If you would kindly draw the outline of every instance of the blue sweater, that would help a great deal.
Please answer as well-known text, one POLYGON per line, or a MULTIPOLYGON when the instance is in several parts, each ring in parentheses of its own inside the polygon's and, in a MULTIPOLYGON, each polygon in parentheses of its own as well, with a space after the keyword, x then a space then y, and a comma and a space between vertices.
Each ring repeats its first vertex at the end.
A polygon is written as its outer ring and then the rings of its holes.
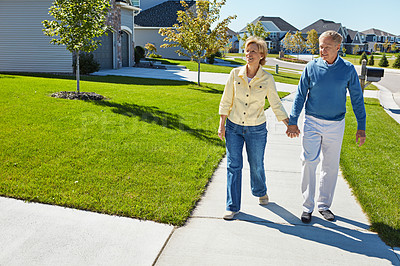
POLYGON ((299 83, 297 92, 292 109, 289 121, 289 125, 297 125, 298 119, 305 102, 305 110, 306 114, 321 119, 333 121, 340 121, 345 117, 346 109, 346 93, 348 88, 353 108, 357 121, 359 130, 365 130, 366 126, 366 115, 362 90, 359 81, 357 73, 353 65, 349 62, 338 57, 335 63, 329 66, 323 59, 319 58, 312 61, 307 64, 303 72, 299 83))

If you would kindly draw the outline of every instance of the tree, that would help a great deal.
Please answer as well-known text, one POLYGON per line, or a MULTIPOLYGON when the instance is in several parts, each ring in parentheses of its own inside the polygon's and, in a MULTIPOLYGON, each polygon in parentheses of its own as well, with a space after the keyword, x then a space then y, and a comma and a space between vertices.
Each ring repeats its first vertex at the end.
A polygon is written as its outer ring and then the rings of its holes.
POLYGON ((316 30, 313 29, 308 32, 307 33, 306 49, 313 55, 317 54, 318 52, 318 45, 319 41, 318 38, 318 34, 316 30))
POLYGON ((302 36, 300 31, 295 31, 297 32, 293 35, 292 36, 293 47, 293 51, 297 53, 298 55, 298 60, 299 58, 299 54, 304 51, 305 47, 306 49, 306 44, 304 38, 302 36))
POLYGON ((65 45, 67 50, 74 54, 76 57, 77 72, 76 70, 77 86, 77 91, 80 92, 79 81, 79 58, 80 52, 91 52, 97 49, 100 41, 93 38, 103 36, 109 28, 106 24, 106 17, 109 11, 110 5, 108 0, 54 0, 53 5, 50 7, 49 14, 56 19, 52 21, 47 20, 41 21, 44 27, 43 31, 45 35, 54 37, 57 36, 57 38, 53 38, 49 43, 60 45, 65 45))
POLYGON ((155 45, 151 43, 147 43, 144 48, 148 51, 147 52, 146 56, 148 57, 152 54, 153 54, 157 53, 157 49, 155 45))
POLYGON ((355 45, 353 49, 353 53, 354 55, 358 53, 357 52, 359 51, 359 45, 355 45))
POLYGON ((294 44, 292 40, 293 36, 290 32, 287 32, 282 42, 283 47, 287 50, 291 52, 293 52, 294 46, 294 44))
POLYGON ((388 40, 386 38, 386 41, 382 44, 384 49, 384 53, 385 51, 386 53, 389 46, 389 44, 390 44, 388 40))
POLYGON ((371 55, 367 63, 368 65, 373 66, 374 66, 374 58, 372 54, 371 55))
POLYGON ((388 61, 385 54, 384 53, 379 63, 379 66, 384 67, 388 67, 389 65, 388 61))
POLYGON ((362 64, 362 60, 365 59, 367 62, 368 60, 368 58, 365 52, 363 52, 360 58, 359 63, 362 64))
POLYGON ((231 16, 217 23, 220 17, 219 15, 221 7, 225 4, 226 0, 222 0, 218 3, 217 0, 200 0, 196 1, 196 13, 192 12, 186 2, 182 0, 180 2, 184 9, 177 12, 177 24, 174 24, 172 28, 162 28, 158 31, 162 36, 166 36, 163 40, 170 43, 165 43, 160 47, 179 47, 179 49, 175 51, 180 55, 186 56, 196 60, 198 63, 198 85, 200 85, 200 61, 221 49, 223 49, 229 41, 228 31, 228 27, 227 27, 231 20, 236 18, 236 16, 231 16), (213 29, 210 26, 215 25, 213 29))
POLYGON ((373 48, 375 53, 376 51, 377 53, 379 46, 378 48, 378 43, 375 43, 373 48))
POLYGON ((244 32, 243 37, 239 37, 239 39, 243 41, 243 44, 241 48, 243 49, 246 41, 249 36, 257 36, 264 40, 268 37, 270 33, 265 31, 265 30, 261 22, 259 20, 256 24, 248 23, 246 27, 246 32, 244 32))
POLYGON ((395 41, 390 47, 391 51, 394 52, 397 50, 397 45, 395 41))
POLYGON ((396 59, 393 64, 393 67, 396 68, 400 68, 400 53, 399 53, 396 59))

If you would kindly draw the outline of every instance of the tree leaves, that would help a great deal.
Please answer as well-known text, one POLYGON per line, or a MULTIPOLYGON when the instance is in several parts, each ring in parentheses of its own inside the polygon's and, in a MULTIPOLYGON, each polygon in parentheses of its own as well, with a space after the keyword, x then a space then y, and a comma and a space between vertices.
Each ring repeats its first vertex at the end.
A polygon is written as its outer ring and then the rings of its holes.
POLYGON ((44 27, 43 31, 45 35, 55 37, 50 42, 57 45, 65 45, 67 50, 71 52, 78 51, 90 52, 96 50, 100 42, 93 38, 103 36, 109 28, 106 24, 106 19, 110 6, 109 1, 105 0, 55 0, 52 7, 50 7, 49 14, 54 17, 54 21, 44 20, 42 23, 44 27))

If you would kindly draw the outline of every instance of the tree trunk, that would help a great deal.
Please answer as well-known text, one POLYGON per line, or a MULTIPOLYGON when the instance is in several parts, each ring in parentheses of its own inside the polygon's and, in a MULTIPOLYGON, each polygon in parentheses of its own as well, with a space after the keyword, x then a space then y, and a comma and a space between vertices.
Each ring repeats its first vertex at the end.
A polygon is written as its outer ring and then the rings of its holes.
POLYGON ((201 61, 200 63, 201 58, 199 56, 198 61, 198 84, 200 87, 200 71, 201 61))
POLYGON ((76 58, 77 56, 76 65, 76 73, 77 87, 77 91, 79 94, 80 90, 80 74, 79 59, 79 51, 77 51, 77 53, 76 58))

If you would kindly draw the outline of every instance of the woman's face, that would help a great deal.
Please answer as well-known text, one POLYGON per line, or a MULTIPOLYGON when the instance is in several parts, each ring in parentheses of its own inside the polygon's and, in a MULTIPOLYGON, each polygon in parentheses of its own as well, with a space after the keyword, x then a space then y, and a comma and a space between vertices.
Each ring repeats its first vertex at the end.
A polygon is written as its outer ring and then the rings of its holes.
POLYGON ((253 65, 251 64, 257 65, 259 64, 261 59, 262 59, 262 54, 259 52, 258 47, 255 43, 252 43, 248 45, 245 50, 245 54, 247 63, 253 65))

